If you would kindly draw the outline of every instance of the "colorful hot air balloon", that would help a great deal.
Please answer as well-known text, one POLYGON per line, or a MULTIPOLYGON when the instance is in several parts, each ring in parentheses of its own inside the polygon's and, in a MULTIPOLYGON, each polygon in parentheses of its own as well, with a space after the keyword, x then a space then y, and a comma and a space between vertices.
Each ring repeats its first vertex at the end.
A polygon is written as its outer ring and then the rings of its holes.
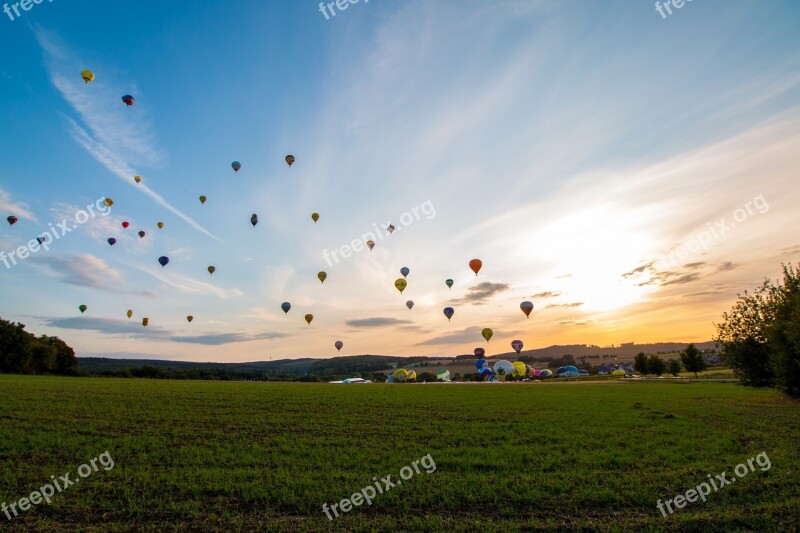
POLYGON ((130 95, 126 95, 122 97, 122 101, 129 107, 134 105, 134 97, 130 95))
POLYGON ((288 302, 284 302, 281 304, 281 308, 287 315, 291 308, 291 304, 288 302))
POLYGON ((451 375, 448 369, 442 369, 437 372, 436 376, 438 381, 449 382, 451 379, 451 375))
POLYGON ((138 234, 138 235, 140 238, 144 238, 146 235, 147 234, 143 231, 139 231, 138 234))
POLYGON ((89 308, 86 305, 82 304, 78 306, 78 308, 82 314, 89 308))
POLYGON ((493 333, 492 329, 488 328, 484 328, 482 331, 482 335, 488 343, 493 335, 493 333))
POLYGON ((375 245, 375 242, 371 240, 367 240, 366 243, 366 244, 371 252, 374 247, 375 245))
POLYGON ((544 378, 548 378, 553 376, 553 372, 550 370, 548 369, 544 369, 540 372, 539 377, 544 378))
POLYGON ((405 382, 408 376, 408 371, 404 369, 399 369, 393 373, 393 375, 395 382, 405 382))
POLYGON ((530 317, 529 316, 532 311, 534 307, 533 303, 529 301, 524 301, 520 304, 520 308, 526 316, 526 317, 530 317))
POLYGON ((114 238, 108 238, 107 241, 109 245, 113 246, 118 241, 114 238))
POLYGON ((286 163, 290 166, 292 166, 296 159, 295 158, 293 155, 287 155, 285 158, 286 163))
POLYGON ((512 364, 513 367, 512 374, 515 377, 524 377, 527 373, 527 366, 522 361, 517 361, 512 364))
POLYGON ((327 273, 323 271, 322 271, 318 273, 318 278, 323 284, 327 277, 327 273))
POLYGON ((166 266, 169 262, 169 258, 165 256, 161 256, 158 260, 159 264, 163 267, 162 268, 166 266))
POLYGON ((138 175, 134 177, 134 181, 137 183, 140 183, 142 180, 141 176, 138 175))
POLYGON ((316 223, 319 219, 320 217, 318 213, 314 212, 311 216, 312 220, 316 223))
POLYGON ((448 287, 451 289, 454 283, 452 279, 447 279, 445 282, 448 287))
POLYGON ((216 270, 215 266, 209 266, 208 265, 207 270, 211 276, 212 275, 213 275, 216 270))
POLYGON ((472 259, 469 263, 469 265, 471 269, 476 275, 477 276, 479 271, 482 267, 482 261, 479 259, 472 259))
POLYGON ((207 198, 205 195, 201 195, 199 196, 199 200, 203 205, 206 202, 207 198))
POLYGON ((450 320, 454 314, 454 309, 451 307, 445 307, 443 311, 444 314, 448 319, 449 322, 450 320))
POLYGON ((84 82, 88 84, 89 83, 93 81, 94 81, 95 77, 94 73, 90 70, 86 69, 81 72, 81 76, 84 82))
POLYGON ((479 370, 487 366, 488 366, 488 362, 484 359, 481 358, 476 361, 475 365, 478 370, 479 370))
POLYGON ((114 201, 110 198, 105 198, 104 203, 109 207, 111 207, 114 203, 114 201))
POLYGON ((479 376, 486 381, 490 380, 494 374, 492 370, 491 370, 487 365, 479 370, 479 376))
POLYGON ((511 362, 506 360, 500 360, 495 363, 494 368, 494 372, 501 380, 505 380, 512 376, 514 368, 511 362))
POLYGON ((414 306, 414 302, 411 300, 410 300, 406 302, 406 305, 410 311, 414 306))
POLYGON ((232 169, 236 172, 238 172, 239 171, 241 167, 241 163, 237 161, 233 161, 231 164, 232 169))
POLYGON ((149 323, 149 318, 146 318, 146 317, 142 319, 142 326, 146 327, 149 323))
POLYGON ((406 381, 415 381, 417 376, 415 371, 413 370, 412 370, 408 372, 408 377, 407 375, 406 381))
POLYGON ((410 269, 407 267, 402 267, 400 270, 401 275, 406 279, 410 272, 410 269))
POLYGON ((313 318, 313 314, 306 314, 304 318, 305 318, 305 321, 309 324, 311 323, 314 317, 313 318))
POLYGON ((128 310, 126 314, 129 319, 133 316, 133 312, 132 310, 128 310))
POLYGON ((476 347, 474 350, 474 355, 479 358, 483 358, 485 354, 485 350, 481 347, 476 347))
POLYGON ((7 222, 12 226, 18 222, 18 218, 17 217, 12 215, 7 217, 7 222))
POLYGON ((338 352, 339 351, 340 351, 343 346, 343 342, 341 341, 337 341, 335 342, 335 346, 338 352))
POLYGON ((192 315, 188 315, 186 318, 189 323, 191 323, 192 322, 194 317, 192 315))
POLYGON ((166 225, 162 222, 157 222, 157 227, 160 229, 164 229, 162 228, 166 225))
POLYGON ((255 213, 251 215, 250 222, 253 227, 255 227, 258 223, 258 217, 255 213))
POLYGON ((123 221, 121 224, 124 229, 127 229, 129 227, 130 223, 126 221, 123 221))
POLYGON ((512 347, 516 352, 519 355, 523 347, 523 342, 520 340, 513 340, 511 344, 512 347))
POLYGON ((394 283, 394 285, 398 291, 402 294, 402 293, 406 288, 408 284, 406 280, 401 278, 398 278, 394 283))

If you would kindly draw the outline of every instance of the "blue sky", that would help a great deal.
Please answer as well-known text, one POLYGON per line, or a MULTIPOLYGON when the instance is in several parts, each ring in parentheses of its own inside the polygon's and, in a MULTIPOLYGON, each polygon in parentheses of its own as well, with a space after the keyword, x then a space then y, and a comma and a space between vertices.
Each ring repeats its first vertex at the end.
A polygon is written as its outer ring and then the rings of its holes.
POLYGON ((357 3, 327 20, 314 2, 73 3, 57 0, 38 4, 13 21, 0 12, 0 120, 0 212, 21 219, 0 229, 0 250, 8 254, 100 197, 115 200, 109 215, 96 217, 10 268, 1 265, 0 316, 66 339, 80 354, 224 361, 335 355, 334 340, 346 343, 341 354, 455 355, 484 344, 489 354, 508 351, 514 337, 533 347, 557 344, 709 340, 714 323, 742 291, 779 272, 781 263, 800 260, 798 189, 800 6, 792 2, 726 2, 695 0, 662 19, 651 2, 419 1, 357 3), (376 247, 330 263, 322 256, 390 222, 400 230, 377 240, 376 247), (402 265, 412 269, 403 296, 392 286, 402 265), (466 265, 475 256, 485 263, 477 279, 466 265), (517 307, 525 299, 537 307, 528 320, 517 307), (487 346, 478 332, 492 326, 496 336, 487 346), (88 67, 97 80, 84 85, 79 73, 88 67), (441 312, 448 304, 457 310, 450 323, 441 312), (120 101, 124 93, 137 98, 131 109, 120 101), (298 158, 290 169, 283 160, 289 152, 298 158), (156 261, 164 254, 172 260, 163 270, 156 261), (287 316, 279 309, 283 300, 294 306, 287 316))

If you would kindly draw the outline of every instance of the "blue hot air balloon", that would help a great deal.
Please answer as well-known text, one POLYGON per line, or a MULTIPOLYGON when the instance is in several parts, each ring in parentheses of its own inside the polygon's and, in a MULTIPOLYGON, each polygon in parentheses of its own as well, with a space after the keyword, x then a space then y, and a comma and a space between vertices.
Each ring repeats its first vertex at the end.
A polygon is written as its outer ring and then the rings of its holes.
POLYGON ((158 260, 159 264, 161 264, 162 267, 165 267, 169 262, 169 258, 165 256, 161 256, 158 260))
POLYGON ((443 311, 444 314, 448 319, 449 322, 450 320, 454 314, 454 309, 451 307, 445 307, 443 311))
POLYGON ((475 364, 477 369, 480 370, 485 367, 488 366, 488 362, 484 359, 478 359, 475 364))
POLYGON ((401 273, 404 278, 408 278, 407 277, 410 272, 410 269, 407 267, 402 267, 400 270, 401 273))
POLYGON ((285 302, 281 304, 281 308, 287 315, 291 308, 291 304, 289 302, 285 302))
POLYGON ((112 246, 115 244, 116 244, 117 240, 114 238, 111 238, 107 239, 108 244, 112 246))

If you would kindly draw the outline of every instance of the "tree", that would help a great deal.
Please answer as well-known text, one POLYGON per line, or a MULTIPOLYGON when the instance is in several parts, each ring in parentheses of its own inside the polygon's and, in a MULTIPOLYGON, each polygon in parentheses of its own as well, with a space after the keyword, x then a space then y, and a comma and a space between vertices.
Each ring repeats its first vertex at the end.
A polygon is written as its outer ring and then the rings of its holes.
POLYGON ((792 397, 800 398, 800 265, 796 268, 791 265, 783 265, 783 283, 774 284, 768 279, 750 295, 747 291, 741 295, 730 311, 723 314, 723 322, 717 325, 717 336, 715 340, 722 346, 722 358, 732 368, 743 384, 758 387, 774 387, 792 397))
POLYGON ((656 355, 651 355, 647 361, 647 369, 649 373, 661 376, 664 372, 666 368, 666 365, 662 359, 656 355))
POLYGON ((635 358, 634 363, 634 369, 639 372, 643 374, 648 374, 648 359, 646 355, 641 351, 635 358))
POLYGON ((698 377, 697 372, 707 369, 702 355, 698 349, 696 348, 694 344, 689 344, 680 354, 682 364, 688 372, 694 372, 696 378, 698 377))
POLYGON ((671 359, 668 363, 668 372, 674 376, 677 376, 680 372, 682 368, 681 363, 675 359, 671 359))

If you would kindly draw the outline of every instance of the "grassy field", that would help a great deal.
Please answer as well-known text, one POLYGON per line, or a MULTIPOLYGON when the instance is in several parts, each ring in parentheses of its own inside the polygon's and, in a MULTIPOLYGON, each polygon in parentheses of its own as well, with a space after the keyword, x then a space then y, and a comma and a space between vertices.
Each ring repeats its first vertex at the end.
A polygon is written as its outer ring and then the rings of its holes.
POLYGON ((265 530, 420 531, 508 531, 537 529, 798 531, 800 521, 800 405, 769 391, 757 391, 726 383, 602 383, 475 385, 348 385, 51 378, 0 376, 0 502, 14 503, 57 476, 76 471, 80 465, 108 450, 115 468, 101 469, 54 497, 51 505, 39 504, 10 521, 0 513, 0 531, 244 531, 265 530), (655 501, 669 499, 726 470, 766 451, 772 468, 756 471, 663 519, 655 501), (428 475, 424 470, 366 504, 329 522, 322 510, 323 503, 334 504, 389 474, 398 481, 401 468, 430 453, 437 469, 428 475))

